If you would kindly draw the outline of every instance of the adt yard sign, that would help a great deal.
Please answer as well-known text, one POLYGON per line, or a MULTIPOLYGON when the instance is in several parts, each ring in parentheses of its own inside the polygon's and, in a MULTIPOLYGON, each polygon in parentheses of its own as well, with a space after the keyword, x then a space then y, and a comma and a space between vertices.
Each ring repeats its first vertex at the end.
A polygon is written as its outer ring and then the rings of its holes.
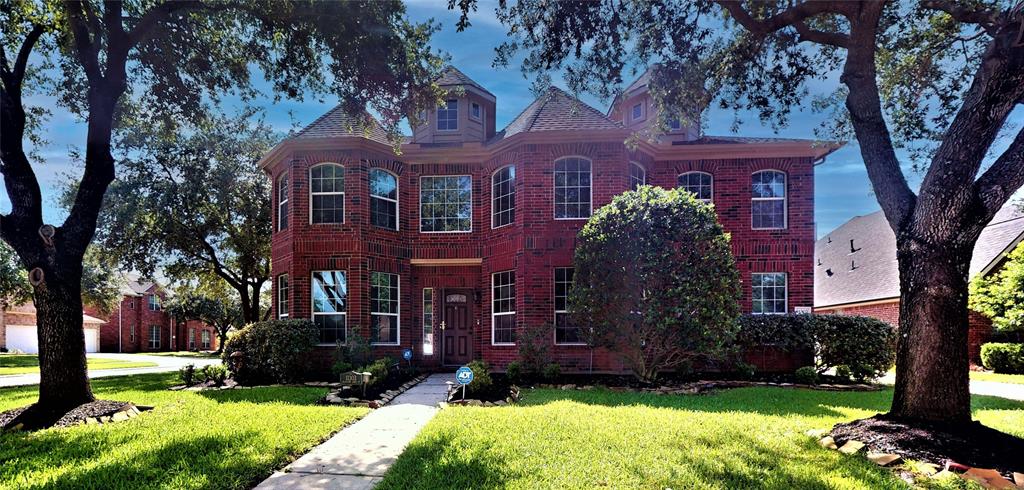
POLYGON ((456 380, 459 384, 464 386, 470 384, 473 380, 474 376, 473 371, 468 367, 464 366, 459 368, 456 372, 456 380))
POLYGON ((403 359, 407 361, 411 361, 413 353, 411 349, 405 348, 402 354, 403 358, 403 359))

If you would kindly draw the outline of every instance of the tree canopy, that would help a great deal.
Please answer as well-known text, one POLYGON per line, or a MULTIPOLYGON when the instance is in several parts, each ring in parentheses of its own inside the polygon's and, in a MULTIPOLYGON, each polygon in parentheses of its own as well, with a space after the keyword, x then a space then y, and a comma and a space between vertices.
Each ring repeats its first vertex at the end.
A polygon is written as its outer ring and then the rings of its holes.
POLYGON ((27 274, 13 250, 6 243, 0 242, 0 310, 16 305, 22 304, 30 299, 32 291, 27 274))

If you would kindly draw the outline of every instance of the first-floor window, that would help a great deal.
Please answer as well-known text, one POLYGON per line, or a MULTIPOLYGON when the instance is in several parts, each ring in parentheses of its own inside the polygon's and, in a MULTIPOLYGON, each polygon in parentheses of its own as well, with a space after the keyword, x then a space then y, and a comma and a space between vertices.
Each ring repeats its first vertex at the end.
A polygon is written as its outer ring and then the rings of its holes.
POLYGON ((433 319, 434 315, 433 294, 433 288, 423 288, 422 304, 423 348, 423 355, 428 356, 433 354, 434 338, 433 319))
POLYGON ((572 284, 574 273, 574 268, 556 268, 554 282, 555 326, 555 342, 559 344, 576 344, 581 343, 579 327, 573 324, 570 317, 568 306, 568 294, 572 284))
POLYGON ((752 273, 752 296, 753 300, 752 309, 754 314, 785 314, 787 310, 787 273, 752 273))
POLYGON ((370 297, 371 305, 371 342, 377 344, 384 344, 397 345, 399 341, 399 276, 395 274, 376 272, 372 272, 370 297))
POLYGON ((211 350, 211 336, 210 331, 204 329, 201 333, 202 350, 211 350))
POLYGON ((194 328, 190 328, 189 331, 188 341, 189 345, 189 350, 195 350, 196 347, 195 330, 194 328))
POLYGON ((492 274, 492 344, 511 344, 515 342, 515 328, 516 320, 515 301, 516 297, 514 271, 507 271, 492 274))
POLYGON ((161 333, 159 325, 151 325, 149 328, 149 350, 158 350, 161 346, 161 333))
POLYGON ((312 313, 314 322, 319 330, 321 343, 331 344, 338 343, 345 343, 347 339, 346 323, 347 319, 347 278, 344 271, 314 271, 312 277, 312 313))
POLYGON ((136 339, 136 329, 135 325, 130 325, 129 328, 129 342, 133 344, 135 343, 136 339))
POLYGON ((678 176, 677 182, 679 187, 689 192, 693 193, 696 198, 705 202, 711 202, 713 198, 713 176, 705 172, 694 171, 684 173, 678 176))
POLYGON ((645 185, 646 181, 646 173, 643 167, 635 163, 630 162, 629 189, 636 191, 640 186, 645 185))
POLYGON ((287 318, 289 315, 289 279, 287 274, 282 274, 278 276, 278 318, 287 318))

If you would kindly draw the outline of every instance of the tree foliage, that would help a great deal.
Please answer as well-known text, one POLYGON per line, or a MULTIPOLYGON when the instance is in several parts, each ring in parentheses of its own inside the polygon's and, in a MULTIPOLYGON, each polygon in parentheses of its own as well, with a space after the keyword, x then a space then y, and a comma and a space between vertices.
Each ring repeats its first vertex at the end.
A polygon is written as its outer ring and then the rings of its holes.
POLYGON ((686 191, 645 186, 615 197, 611 203, 597 210, 579 233, 574 260, 575 274, 569 300, 575 323, 582 326, 582 335, 590 345, 607 347, 623 356, 637 378, 645 382, 653 382, 660 372, 676 368, 696 359, 718 357, 724 353, 735 335, 740 296, 739 277, 730 248, 729 237, 718 223, 712 207, 701 202, 686 191))
POLYGON ((970 287, 969 303, 971 308, 991 319, 994 327, 1001 331, 1024 331, 1024 242, 1017 245, 997 272, 984 276, 979 275, 971 282, 970 287))
POLYGON ((32 290, 26 273, 14 251, 5 243, 0 242, 0 311, 9 307, 21 304, 31 299, 32 290))
POLYGON ((83 304, 91 306, 103 315, 107 315, 114 310, 122 298, 121 288, 123 284, 123 278, 117 266, 108 259, 98 247, 92 245, 87 251, 83 259, 82 287, 82 300, 83 304))

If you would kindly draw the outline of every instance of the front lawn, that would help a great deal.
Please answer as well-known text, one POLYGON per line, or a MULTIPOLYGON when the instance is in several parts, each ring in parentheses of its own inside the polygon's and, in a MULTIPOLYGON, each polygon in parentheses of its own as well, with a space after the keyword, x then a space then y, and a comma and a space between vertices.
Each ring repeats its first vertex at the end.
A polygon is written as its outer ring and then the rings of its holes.
MULTIPOLYGON (((39 372, 39 365, 37 355, 19 354, 2 354, 0 357, 0 376, 5 375, 33 374, 39 372)), ((132 361, 114 359, 89 357, 87 360, 88 370, 96 370, 149 367, 158 366, 154 362, 132 361)))
MULTIPOLYGON (((97 398, 131 401, 137 404, 155 405, 155 409, 129 421, 102 427, 90 425, 28 433, 0 433, 0 488, 117 488, 130 489, 153 488, 249 488, 342 427, 365 414, 368 409, 313 405, 327 391, 323 388, 285 387, 197 392, 173 392, 165 389, 177 383, 177 374, 161 373, 124 377, 92 379, 92 385, 97 398)), ((0 389, 0 411, 28 404, 36 399, 36 387, 0 389)))
MULTIPOLYGON (((803 433, 809 429, 827 429, 837 422, 866 417, 888 408, 893 391, 857 393, 770 388, 743 388, 699 396, 623 393, 604 390, 582 391, 538 390, 527 391, 520 406, 493 408, 457 407, 442 410, 400 457, 377 489, 432 488, 734 488, 817 489, 908 488, 895 474, 858 457, 849 457, 824 449, 803 433)), ((975 417, 987 425, 1024 437, 1024 403, 989 397, 974 397, 975 417)))
POLYGON ((990 372, 978 372, 972 371, 970 374, 970 380, 997 382, 1015 384, 1024 384, 1024 374, 1005 374, 990 372))

